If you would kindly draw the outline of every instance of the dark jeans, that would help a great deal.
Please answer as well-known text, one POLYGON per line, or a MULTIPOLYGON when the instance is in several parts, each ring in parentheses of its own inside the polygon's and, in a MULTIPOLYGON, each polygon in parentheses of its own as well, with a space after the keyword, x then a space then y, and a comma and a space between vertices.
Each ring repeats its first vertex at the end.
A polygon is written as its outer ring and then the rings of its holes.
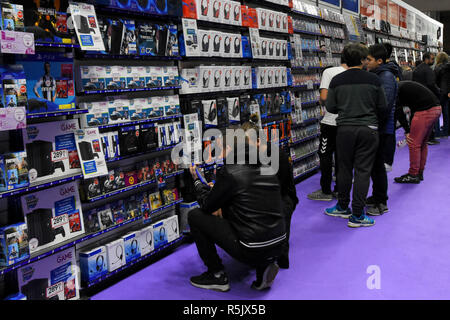
POLYGON ((447 95, 443 95, 440 100, 441 100, 442 113, 443 119, 443 128, 441 132, 439 124, 439 118, 436 123, 440 133, 439 136, 448 136, 449 124, 449 99, 447 95))
POLYGON ((392 135, 383 133, 379 133, 379 144, 372 170, 371 175, 373 186, 372 184, 373 191, 372 195, 376 204, 381 203, 386 204, 388 199, 387 192, 388 188, 388 184, 387 175, 384 163, 385 163, 385 155, 386 145, 390 139, 392 141, 392 135))
POLYGON ((395 133, 393 134, 387 134, 384 149, 384 162, 389 165, 391 166, 393 165, 396 148, 396 138, 395 133))
POLYGON ((286 232, 287 238, 283 247, 282 254, 283 257, 288 258, 289 256, 289 249, 290 229, 292 216, 295 209, 295 207, 293 206, 291 198, 287 196, 283 196, 283 213, 285 218, 286 232))
POLYGON ((353 196, 352 207, 353 215, 359 217, 363 214, 367 195, 370 183, 370 178, 379 142, 378 131, 369 128, 365 126, 338 126, 337 135, 337 151, 339 155, 338 190, 338 203, 340 207, 344 209, 348 207, 350 203, 350 192, 352 188, 353 170, 355 174, 353 188, 353 196))
POLYGON ((225 269, 214 245, 217 245, 227 252, 230 256, 239 261, 257 269, 257 271, 263 270, 265 267, 280 256, 284 242, 268 248, 254 249, 249 249, 240 244, 238 237, 236 232, 227 219, 214 216, 209 214, 205 214, 201 209, 196 208, 190 211, 188 215, 188 220, 190 227, 199 255, 210 272, 218 272, 225 269))
MULTIPOLYGON (((332 180, 333 153, 335 156, 335 163, 338 164, 336 153, 336 144, 337 126, 332 126, 324 124, 321 124, 321 130, 319 150, 320 165, 321 173, 321 177, 320 181, 322 192, 326 194, 331 194, 332 192, 331 188, 332 180)), ((336 177, 337 175, 337 166, 336 164, 336 177)))

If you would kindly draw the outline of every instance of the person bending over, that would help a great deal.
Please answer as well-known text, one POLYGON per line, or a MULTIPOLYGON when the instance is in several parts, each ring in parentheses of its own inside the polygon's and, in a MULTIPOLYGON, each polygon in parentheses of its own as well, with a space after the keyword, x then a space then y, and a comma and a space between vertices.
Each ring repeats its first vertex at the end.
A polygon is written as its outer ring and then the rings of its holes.
POLYGON ((375 216, 378 216, 388 212, 387 202, 388 198, 388 185, 387 172, 385 164, 385 155, 387 145, 393 142, 395 146, 395 125, 394 120, 395 106, 397 98, 398 84, 396 79, 397 67, 393 64, 386 64, 387 52, 383 44, 377 44, 369 47, 368 66, 368 70, 378 76, 386 94, 388 109, 387 113, 388 115, 387 121, 383 126, 379 126, 379 144, 375 160, 371 174, 373 191, 372 196, 367 199, 366 203, 368 207, 367 214, 375 216))
MULTIPOLYGON (((189 212, 188 219, 192 235, 197 247, 198 252, 208 270, 202 274, 191 278, 190 282, 195 287, 220 291, 228 291, 230 287, 229 280, 224 270, 224 266, 216 250, 216 244, 227 252, 232 257, 244 263, 256 268, 256 280, 252 284, 252 289, 263 290, 271 286, 278 272, 279 268, 276 261, 281 254, 286 238, 285 220, 282 211, 282 203, 279 183, 275 174, 269 175, 261 174, 262 165, 256 164, 230 164, 229 158, 234 155, 236 161, 237 156, 231 146, 236 144, 231 143, 222 131, 222 139, 217 139, 218 143, 223 140, 222 155, 225 159, 225 165, 218 170, 213 188, 203 184, 198 178, 196 174, 195 166, 190 168, 194 180, 196 196, 200 207, 189 212)), ((248 141, 245 145, 247 160, 249 147, 248 141)))
POLYGON ((399 83, 399 90, 397 108, 409 107, 412 115, 411 126, 409 126, 404 112, 398 112, 399 116, 399 121, 404 129, 409 148, 410 160, 410 167, 408 173, 400 177, 393 179, 398 183, 412 183, 419 184, 423 179, 423 174, 426 164, 428 149, 427 143, 435 122, 440 117, 441 111, 439 100, 433 92, 421 84, 413 81, 403 81, 399 83))
MULTIPOLYGON (((280 147, 279 152, 279 169, 277 172, 277 176, 281 187, 282 205, 285 221, 287 238, 282 253, 277 262, 280 268, 289 269, 289 249, 290 229, 292 216, 299 202, 294 181, 293 168, 288 155, 280 147)), ((246 133, 253 129, 255 133, 254 137, 258 137, 259 127, 257 126, 258 121, 257 117, 250 117, 250 121, 243 124, 242 128, 246 133)), ((265 144, 261 144, 261 140, 258 138, 257 141, 252 141, 250 138, 253 135, 249 135, 249 139, 249 143, 263 149, 264 153, 271 144, 269 143, 265 144)))
MULTIPOLYGON (((335 165, 336 175, 337 177, 338 159, 336 152, 336 138, 337 130, 336 121, 337 115, 326 111, 323 119, 320 124, 320 138, 319 153, 321 177, 320 181, 321 189, 318 190, 307 195, 308 199, 320 201, 333 201, 333 194, 331 189, 332 181, 333 154, 335 159, 335 165)), ((338 67, 334 67, 324 70, 320 86, 320 101, 322 105, 326 104, 330 82, 337 75, 349 69, 341 57, 341 66, 338 67)), ((335 191, 337 190, 337 184, 336 182, 335 191)), ((334 193, 336 196, 337 192, 334 193)))
POLYGON ((387 105, 385 93, 380 80, 376 75, 361 70, 366 63, 369 52, 367 48, 358 44, 349 44, 344 49, 343 55, 349 69, 333 78, 330 84, 326 106, 327 111, 338 115, 337 120, 337 151, 339 158, 338 164, 339 168, 337 177, 338 185, 338 202, 335 206, 325 210, 325 214, 349 219, 348 226, 352 227, 371 226, 375 224, 374 220, 366 216, 364 212, 365 203, 370 183, 370 176, 378 146, 378 126, 382 127, 387 117, 387 105), (352 187, 353 169, 355 173, 353 192, 352 211, 348 208, 350 201, 350 192, 352 187))

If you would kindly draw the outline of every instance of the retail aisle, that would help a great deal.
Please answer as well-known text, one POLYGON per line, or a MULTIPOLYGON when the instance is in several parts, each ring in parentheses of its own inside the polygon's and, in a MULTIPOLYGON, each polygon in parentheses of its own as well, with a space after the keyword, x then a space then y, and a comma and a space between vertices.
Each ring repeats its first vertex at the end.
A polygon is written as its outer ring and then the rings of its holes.
POLYGON ((441 140, 441 145, 429 147, 429 160, 424 182, 419 185, 401 185, 392 183, 394 177, 406 172, 408 164, 408 149, 404 148, 398 151, 393 172, 389 173, 390 189, 389 213, 377 218, 375 227, 364 229, 351 229, 346 226, 346 220, 325 216, 322 211, 331 203, 323 202, 314 202, 306 199, 306 194, 317 189, 319 178, 318 174, 297 186, 300 203, 293 217, 291 243, 291 269, 281 270, 271 290, 264 292, 257 292, 249 288, 255 274, 245 266, 229 259, 226 255, 224 260, 231 280, 231 289, 227 294, 194 288, 189 283, 189 277, 205 270, 196 252, 195 245, 184 245, 173 254, 129 277, 95 296, 93 300, 112 299, 285 299, 450 299, 450 242, 448 237, 450 228, 450 140, 441 140), (368 266, 379 266, 381 288, 369 290, 367 286, 368 266))

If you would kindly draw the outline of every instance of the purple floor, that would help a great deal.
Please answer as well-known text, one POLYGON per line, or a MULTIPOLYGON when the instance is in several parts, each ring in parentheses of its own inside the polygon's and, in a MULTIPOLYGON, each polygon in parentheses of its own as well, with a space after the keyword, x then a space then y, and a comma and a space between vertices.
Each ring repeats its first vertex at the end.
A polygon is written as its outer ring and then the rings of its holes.
POLYGON ((205 271, 194 245, 183 245, 172 254, 96 295, 92 300, 119 299, 165 299, 176 300, 191 299, 195 300, 238 299, 444 299, 450 299, 450 140, 441 140, 441 144, 429 148, 428 166, 425 172, 425 181, 418 185, 401 185, 392 183, 394 177, 406 173, 408 165, 408 149, 404 148, 397 151, 393 172, 389 173, 389 212, 377 218, 375 227, 355 229, 347 228, 345 219, 329 217, 323 214, 323 209, 335 202, 316 202, 306 199, 307 193, 316 190, 319 184, 319 173, 297 186, 300 203, 293 217, 291 232, 291 269, 281 270, 272 288, 264 292, 256 292, 249 288, 255 274, 245 266, 230 259, 223 251, 224 262, 231 280, 231 291, 222 293, 194 288, 189 283, 189 277, 205 271), (379 266, 381 289, 368 289, 367 281, 370 276, 366 269, 372 265, 379 266))

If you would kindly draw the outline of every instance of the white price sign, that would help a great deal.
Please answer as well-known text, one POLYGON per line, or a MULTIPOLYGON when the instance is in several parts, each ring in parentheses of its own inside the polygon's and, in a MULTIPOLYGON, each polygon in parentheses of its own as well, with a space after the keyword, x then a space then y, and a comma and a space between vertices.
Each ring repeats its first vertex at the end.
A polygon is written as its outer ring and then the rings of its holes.
POLYGON ((51 154, 51 161, 53 162, 57 162, 62 161, 68 159, 68 151, 66 150, 56 150, 58 151, 53 151, 51 154))
POLYGON ((55 296, 64 291, 64 282, 60 282, 56 284, 46 288, 46 295, 47 299, 49 299, 55 296))
POLYGON ((65 215, 62 215, 52 218, 51 223, 53 229, 56 229, 69 223, 69 221, 68 214, 63 214, 65 215))

